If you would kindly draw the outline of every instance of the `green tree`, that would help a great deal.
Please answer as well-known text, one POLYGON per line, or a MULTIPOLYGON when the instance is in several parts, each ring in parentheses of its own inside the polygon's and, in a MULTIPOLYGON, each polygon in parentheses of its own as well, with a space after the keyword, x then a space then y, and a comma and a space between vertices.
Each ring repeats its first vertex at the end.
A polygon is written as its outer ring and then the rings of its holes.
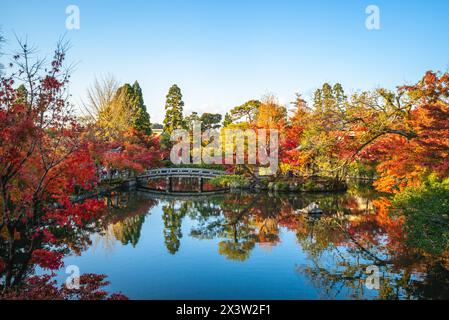
POLYGON ((229 113, 227 112, 224 117, 223 123, 223 127, 226 127, 232 123, 232 119, 229 113))
POLYGON ((28 93, 26 87, 22 84, 17 88, 16 93, 18 98, 16 100, 17 103, 27 104, 27 99, 28 93))
POLYGON ((430 175, 423 185, 417 188, 409 188, 395 196, 394 201, 394 205, 398 213, 405 217, 404 230, 408 244, 412 247, 420 249, 428 253, 439 255, 449 249, 449 178, 439 181, 435 175, 430 175))
POLYGON ((134 106, 135 110, 134 121, 134 128, 139 131, 142 131, 151 136, 152 131, 151 128, 150 117, 147 111, 146 107, 144 103, 141 87, 137 81, 135 81, 132 87, 132 102, 134 106))
POLYGON ((142 91, 137 81, 132 86, 127 83, 118 88, 112 100, 100 111, 98 124, 103 128, 108 129, 110 135, 120 134, 122 132, 132 128, 150 135, 152 134, 150 118, 143 100, 142 91))
POLYGON ((203 113, 200 118, 201 123, 202 121, 202 126, 203 130, 212 129, 217 129, 220 127, 220 123, 222 119, 222 115, 221 114, 203 113))
POLYGON ((256 118, 258 110, 261 104, 262 103, 258 100, 250 100, 239 106, 237 106, 230 110, 230 118, 231 118, 233 122, 238 121, 243 119, 248 122, 251 123, 256 118))
POLYGON ((191 130, 192 130, 193 126, 193 123, 196 121, 200 121, 200 117, 197 112, 192 112, 190 115, 185 117, 184 120, 184 125, 186 129, 191 130))
POLYGON ((321 87, 323 88, 315 90, 313 105, 315 111, 323 117, 328 118, 329 127, 323 128, 326 130, 336 130, 335 125, 340 121, 341 123, 342 113, 344 112, 347 99, 341 84, 337 83, 332 87, 330 84, 326 83, 321 87))
POLYGON ((306 157, 306 173, 313 175, 317 174, 331 177, 335 181, 339 181, 345 178, 346 172, 346 167, 342 165, 339 155, 340 150, 338 145, 341 134, 345 131, 344 112, 347 100, 341 85, 337 83, 333 86, 325 82, 321 88, 315 91, 313 101, 313 110, 307 117, 300 143, 300 147, 306 157))
POLYGON ((217 129, 220 127, 220 123, 222 119, 222 118, 221 114, 203 113, 200 117, 197 112, 192 112, 190 115, 184 118, 184 124, 186 129, 190 129, 190 131, 193 127, 193 123, 196 121, 200 121, 202 125, 202 130, 213 129, 217 129))
POLYGON ((182 96, 181 89, 175 84, 170 87, 170 88, 168 93, 166 97, 166 101, 165 108, 166 112, 164 122, 164 132, 171 134, 172 131, 176 129, 184 127, 183 114, 183 109, 184 103, 182 100, 182 96))
POLYGON ((164 126, 162 124, 158 123, 153 123, 152 125, 152 129, 163 129, 164 126))

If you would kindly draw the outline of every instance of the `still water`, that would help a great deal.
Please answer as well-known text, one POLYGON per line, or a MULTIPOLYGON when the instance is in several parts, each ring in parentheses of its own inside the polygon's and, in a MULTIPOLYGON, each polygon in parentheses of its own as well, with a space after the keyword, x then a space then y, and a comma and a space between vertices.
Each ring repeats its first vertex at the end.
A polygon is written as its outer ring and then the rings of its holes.
MULTIPOLYGON (((113 194, 105 200, 112 210, 102 231, 91 235, 91 245, 78 255, 71 255, 64 259, 65 265, 77 265, 82 273, 105 273, 111 283, 107 290, 123 293, 132 299, 394 299, 449 298, 449 274, 443 260, 418 254, 405 246, 399 227, 387 218, 382 207, 382 198, 368 190, 360 189, 341 194, 268 194, 229 193, 214 195, 172 198, 140 191, 113 194), (317 202, 323 211, 322 215, 309 215, 300 210, 313 202, 317 202)), ((57 276, 62 283, 67 276, 62 269, 57 276)))

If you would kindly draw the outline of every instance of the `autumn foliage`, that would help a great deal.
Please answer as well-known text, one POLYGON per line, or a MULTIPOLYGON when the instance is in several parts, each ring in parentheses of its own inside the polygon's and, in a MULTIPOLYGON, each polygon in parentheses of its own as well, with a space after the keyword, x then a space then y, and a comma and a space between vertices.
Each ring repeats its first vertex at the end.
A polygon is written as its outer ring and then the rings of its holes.
MULTIPOLYGON (((17 294, 22 297, 33 297, 36 284, 48 286, 47 280, 28 276, 36 264, 44 269, 55 270, 63 266, 62 258, 69 249, 82 250, 88 238, 81 236, 88 224, 101 215, 104 207, 103 203, 96 200, 89 200, 82 203, 75 203, 71 197, 83 190, 88 191, 95 187, 98 181, 98 171, 93 155, 89 149, 89 142, 83 138, 83 130, 72 113, 66 94, 69 74, 64 71, 63 64, 65 57, 66 47, 60 43, 49 66, 45 68, 42 60, 31 60, 34 50, 21 43, 21 52, 14 57, 16 70, 9 76, 5 76, 0 79, 0 218, 0 274, 3 279, 0 286, 3 297, 13 297, 17 294)), ((91 278, 88 282, 101 284, 102 278, 91 278)))
POLYGON ((412 131, 417 135, 410 139, 400 136, 390 136, 379 142, 373 147, 378 149, 379 156, 382 161, 378 168, 381 174, 381 178, 376 184, 378 188, 385 191, 402 190, 407 186, 420 184, 424 175, 435 173, 441 178, 449 175, 449 99, 449 74, 439 75, 429 71, 420 82, 413 86, 402 87, 400 90, 407 93, 413 101, 414 106, 407 121, 412 131))
MULTIPOLYGON (((83 275, 82 288, 76 291, 59 288, 49 275, 35 277, 32 271, 36 266, 49 271, 63 268, 63 257, 70 252, 79 253, 89 245, 89 235, 105 212, 105 203, 95 199, 78 202, 76 197, 96 190, 104 172, 120 171, 135 175, 149 168, 160 166, 167 152, 161 151, 159 139, 152 134, 148 115, 138 83, 124 86, 111 95, 111 100, 100 106, 97 120, 82 124, 72 111, 72 106, 68 101, 68 88, 70 73, 64 67, 67 46, 59 42, 49 66, 34 57, 35 50, 20 42, 20 53, 15 55, 11 74, 0 76, 0 297, 14 299, 33 298, 44 299, 87 299, 124 298, 120 295, 109 296, 101 288, 107 284, 103 275, 83 275)), ((230 128, 249 129, 278 129, 280 136, 280 175, 288 173, 307 178, 320 176, 341 182, 352 176, 361 176, 368 173, 376 179, 374 185, 379 191, 394 194, 421 187, 429 176, 441 179, 449 177, 449 73, 440 74, 429 70, 417 84, 399 87, 395 90, 378 89, 354 94, 348 97, 340 84, 325 84, 315 92, 313 101, 310 105, 298 94, 294 107, 291 113, 272 96, 266 96, 262 101, 252 100, 234 108, 225 118, 225 125, 230 128)), ((385 198, 377 201, 379 225, 400 238, 403 217, 391 218, 388 213, 391 203, 385 198)), ((171 87, 175 97, 169 97, 169 111, 175 107, 176 119, 166 118, 166 129, 169 133, 182 122, 182 102, 179 88, 171 87)), ((276 231, 261 228, 256 240, 261 243, 277 240, 276 231)), ((221 252, 231 255, 242 249, 239 244, 228 241, 221 244, 221 252)), ((260 218, 254 223, 262 226, 262 221, 269 220, 260 218)), ((246 168, 253 177, 256 168, 246 168)), ((351 227, 363 229, 367 225, 359 224, 351 227)), ((230 210, 224 214, 231 217, 234 211, 230 210)), ((253 239, 245 243, 251 248, 253 239)), ((167 218, 173 219, 173 213, 167 214, 167 218)))

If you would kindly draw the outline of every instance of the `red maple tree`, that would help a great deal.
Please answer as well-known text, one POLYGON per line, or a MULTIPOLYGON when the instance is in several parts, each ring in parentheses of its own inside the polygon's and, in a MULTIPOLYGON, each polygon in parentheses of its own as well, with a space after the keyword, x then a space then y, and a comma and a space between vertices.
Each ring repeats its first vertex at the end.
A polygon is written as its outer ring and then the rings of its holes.
MULTIPOLYGON (((13 71, 11 75, 0 77, 0 249, 1 253, 0 266, 0 275, 4 280, 0 285, 1 294, 5 297, 22 296, 28 292, 31 298, 43 282, 47 283, 50 279, 30 276, 34 265, 53 270, 62 267, 62 258, 69 248, 82 248, 86 243, 85 229, 92 219, 100 214, 104 206, 100 201, 92 200, 73 204, 71 196, 82 190, 88 190, 96 185, 97 171, 93 158, 89 152, 88 144, 80 138, 82 129, 77 122, 67 98, 67 87, 70 75, 63 65, 66 54, 67 45, 59 42, 50 65, 46 67, 43 60, 37 60, 32 57, 36 51, 25 43, 20 43, 20 53, 14 56, 13 71)), ((97 282, 100 287, 104 277, 90 277, 90 283, 97 282)))

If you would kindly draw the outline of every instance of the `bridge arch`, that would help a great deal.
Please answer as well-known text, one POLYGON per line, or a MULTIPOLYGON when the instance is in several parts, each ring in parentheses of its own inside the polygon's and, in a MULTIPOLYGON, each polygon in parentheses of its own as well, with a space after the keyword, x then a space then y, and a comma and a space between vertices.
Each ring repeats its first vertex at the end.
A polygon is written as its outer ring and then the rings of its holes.
POLYGON ((203 168, 160 168, 154 169, 147 170, 142 174, 137 177, 137 183, 139 187, 147 188, 145 186, 149 180, 154 179, 166 179, 166 192, 169 193, 173 192, 173 178, 198 178, 198 188, 197 192, 200 193, 204 192, 203 187, 203 180, 218 177, 222 175, 226 174, 226 172, 221 170, 207 169, 203 168))

